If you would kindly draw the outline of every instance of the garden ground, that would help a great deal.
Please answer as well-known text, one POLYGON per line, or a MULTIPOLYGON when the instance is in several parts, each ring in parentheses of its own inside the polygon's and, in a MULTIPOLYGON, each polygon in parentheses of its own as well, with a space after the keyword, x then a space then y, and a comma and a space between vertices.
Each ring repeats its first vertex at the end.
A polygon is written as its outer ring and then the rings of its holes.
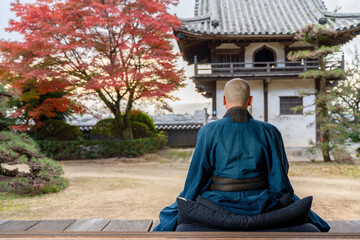
MULTIPOLYGON (((157 219, 159 213, 162 208, 174 202, 176 197, 182 189, 189 164, 192 149, 167 149, 157 153, 147 154, 141 157, 133 158, 116 158, 95 160, 65 161, 61 162, 65 172, 65 176, 69 181, 69 187, 64 191, 52 194, 32 197, 19 197, 12 195, 0 195, 0 219, 20 220, 37 219, 68 219, 91 218, 116 219, 157 219)), ((360 166, 342 165, 332 163, 310 162, 291 162, 289 175, 296 193, 301 197, 310 195, 314 196, 313 210, 326 220, 360 220, 360 166)))

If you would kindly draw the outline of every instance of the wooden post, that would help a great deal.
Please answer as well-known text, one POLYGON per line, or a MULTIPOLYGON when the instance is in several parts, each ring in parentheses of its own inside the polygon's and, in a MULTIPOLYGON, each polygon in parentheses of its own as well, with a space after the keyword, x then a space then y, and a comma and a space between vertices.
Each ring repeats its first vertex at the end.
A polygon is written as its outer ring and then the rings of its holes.
POLYGON ((198 74, 198 66, 197 57, 195 54, 194 59, 194 73, 196 77, 198 74))
MULTIPOLYGON (((320 125, 317 112, 318 112, 318 106, 319 105, 315 104, 315 115, 316 121, 315 119, 316 128, 315 126, 316 136, 316 143, 319 143, 320 141, 320 125)), ((315 79, 315 89, 317 92, 317 94, 320 90, 320 79, 315 79)))
POLYGON ((216 81, 213 81, 212 96, 212 119, 217 119, 217 115, 216 102, 217 98, 216 97, 216 81))
POLYGON ((264 101, 264 121, 267 122, 268 122, 268 88, 270 80, 271 79, 264 79, 263 82, 264 101))
POLYGON ((230 63, 230 73, 233 73, 234 71, 233 67, 233 63, 230 63))

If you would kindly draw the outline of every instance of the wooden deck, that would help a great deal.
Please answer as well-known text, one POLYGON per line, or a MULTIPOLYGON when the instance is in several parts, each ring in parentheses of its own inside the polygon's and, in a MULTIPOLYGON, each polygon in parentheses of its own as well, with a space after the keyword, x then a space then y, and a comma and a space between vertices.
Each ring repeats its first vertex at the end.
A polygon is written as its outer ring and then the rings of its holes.
POLYGON ((158 221, 146 220, 116 220, 94 219, 79 219, 75 220, 40 220, 14 221, 0 220, 0 239, 360 239, 360 221, 329 221, 332 228, 329 233, 288 233, 242 232, 209 232, 205 233, 193 232, 189 233, 169 232, 151 232, 154 227, 158 224, 158 221))

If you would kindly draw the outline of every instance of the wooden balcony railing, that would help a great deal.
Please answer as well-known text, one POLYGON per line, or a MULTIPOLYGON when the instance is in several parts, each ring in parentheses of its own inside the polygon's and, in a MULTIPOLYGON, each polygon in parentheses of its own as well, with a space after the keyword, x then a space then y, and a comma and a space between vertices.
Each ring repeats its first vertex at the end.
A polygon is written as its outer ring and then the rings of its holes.
MULTIPOLYGON (((239 76, 253 73, 258 74, 275 73, 280 73, 297 74, 311 70, 319 69, 318 61, 284 62, 255 62, 247 63, 243 62, 225 63, 202 63, 200 64, 194 61, 195 76, 210 75, 239 75, 239 76)), ((339 68, 344 69, 344 59, 339 61, 332 61, 326 62, 326 69, 334 69, 339 68)))

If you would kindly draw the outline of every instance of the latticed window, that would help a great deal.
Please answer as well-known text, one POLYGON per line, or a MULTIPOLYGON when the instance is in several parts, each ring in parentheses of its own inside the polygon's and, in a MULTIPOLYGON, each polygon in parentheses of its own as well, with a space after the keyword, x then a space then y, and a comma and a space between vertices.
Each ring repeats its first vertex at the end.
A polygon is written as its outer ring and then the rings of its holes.
POLYGON ((220 63, 233 63, 240 62, 240 55, 238 54, 224 53, 220 53, 222 54, 217 54, 217 62, 220 63))
POLYGON ((291 109, 298 106, 303 106, 303 99, 302 97, 292 96, 290 97, 280 97, 280 115, 301 115, 303 114, 303 110, 301 109, 295 112, 291 109))

